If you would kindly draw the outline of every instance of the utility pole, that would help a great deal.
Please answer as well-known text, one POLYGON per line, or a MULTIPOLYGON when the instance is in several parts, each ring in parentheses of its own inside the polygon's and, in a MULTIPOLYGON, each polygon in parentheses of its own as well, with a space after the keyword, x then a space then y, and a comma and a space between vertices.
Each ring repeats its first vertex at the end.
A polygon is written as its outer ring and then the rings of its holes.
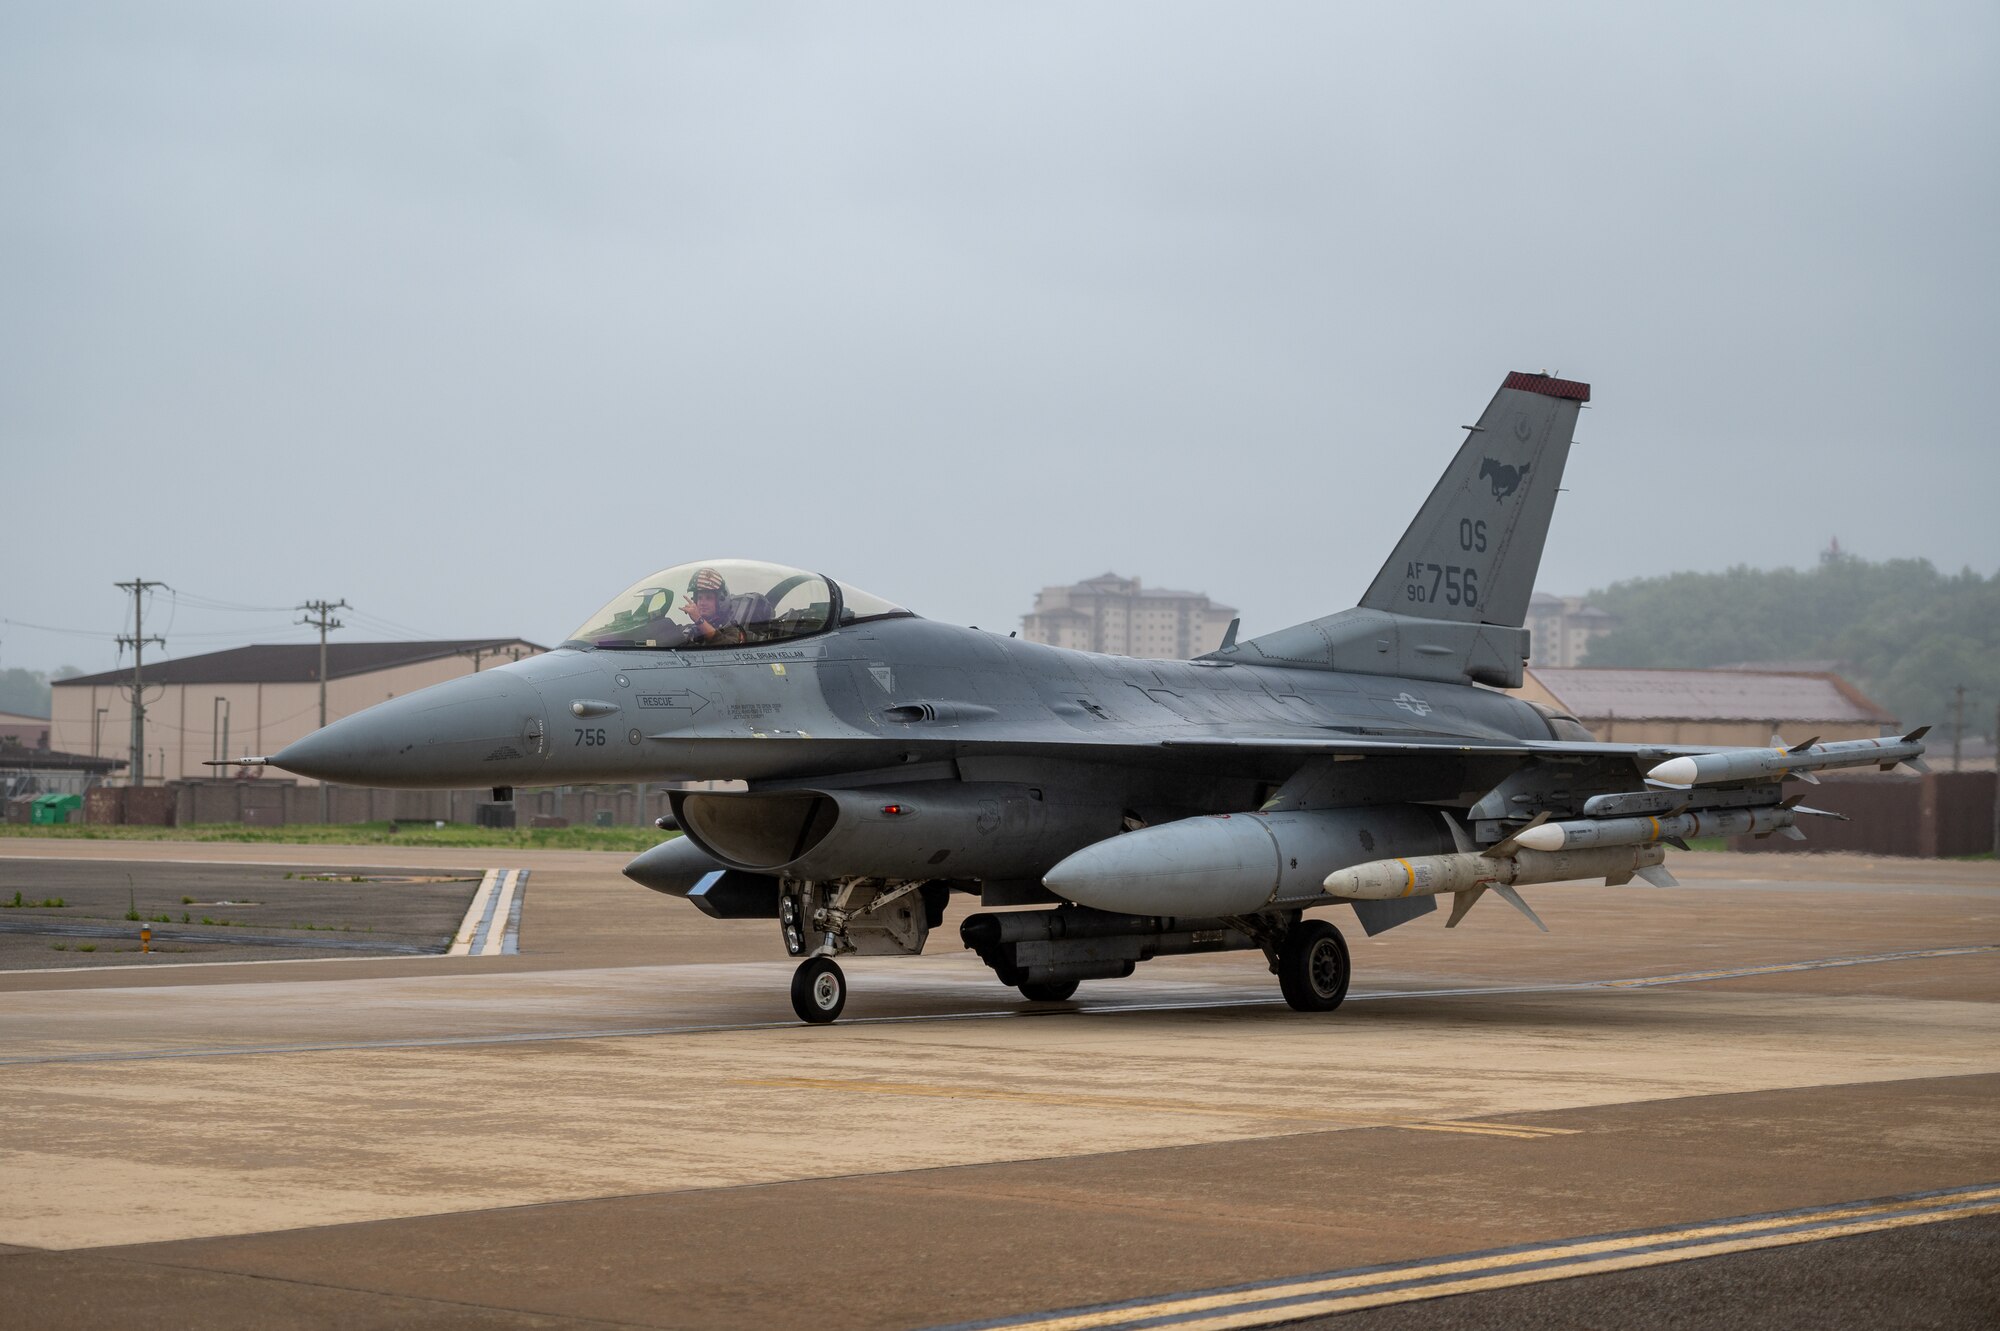
POLYGON ((134 668, 131 703, 130 776, 132 785, 136 787, 144 785, 145 754, 143 684, 143 647, 150 642, 165 647, 164 639, 157 636, 147 637, 143 632, 143 610, 145 595, 150 588, 166 586, 163 582, 135 578, 129 582, 119 582, 114 585, 133 596, 133 633, 129 636, 120 635, 116 640, 121 647, 129 645, 134 649, 134 668))
POLYGON ((1956 772, 1962 770, 1962 739, 1964 724, 1964 707, 1966 688, 1962 684, 1955 687, 1954 723, 1952 751, 1952 770, 1956 772))
MULTIPOLYGON (((323 729, 327 723, 327 634, 329 630, 343 627, 343 623, 332 617, 333 610, 350 607, 344 599, 330 602, 323 599, 304 603, 297 608, 306 613, 299 623, 319 628, 318 704, 318 726, 323 729)), ((329 793, 327 783, 322 780, 319 787, 320 820, 323 826, 329 819, 329 793)))
POLYGON ((1998 858, 2000 855, 2000 705, 1996 705, 1993 735, 1996 769, 1993 815, 1993 841, 1992 848, 1998 858))

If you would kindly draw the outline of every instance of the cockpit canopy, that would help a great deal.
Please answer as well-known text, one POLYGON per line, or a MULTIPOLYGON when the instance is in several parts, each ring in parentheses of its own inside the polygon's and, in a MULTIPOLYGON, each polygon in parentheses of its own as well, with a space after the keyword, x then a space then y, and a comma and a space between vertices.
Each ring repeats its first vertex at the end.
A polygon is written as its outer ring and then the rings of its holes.
POLYGON ((822 632, 833 625, 910 614, 908 610, 854 588, 843 587, 819 575, 779 565, 743 560, 715 560, 669 567, 640 580, 611 601, 568 637, 571 643, 606 649, 692 650, 778 642, 822 632))

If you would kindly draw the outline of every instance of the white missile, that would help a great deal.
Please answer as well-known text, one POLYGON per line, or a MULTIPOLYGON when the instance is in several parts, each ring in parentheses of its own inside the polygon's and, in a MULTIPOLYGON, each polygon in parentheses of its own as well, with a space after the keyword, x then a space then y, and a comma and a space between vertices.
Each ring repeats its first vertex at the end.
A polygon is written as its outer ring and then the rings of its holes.
POLYGON ((1496 858, 1473 852, 1379 860, 1335 871, 1324 879, 1325 890, 1337 899, 1380 900, 1562 881, 1603 879, 1625 881, 1641 870, 1662 864, 1666 851, 1656 844, 1555 852, 1521 850, 1510 856, 1496 858))
POLYGON ((1794 775, 1813 781, 1810 773, 1820 769, 1880 765, 1884 771, 1900 763, 1925 771, 1921 758, 1927 725, 1902 736, 1820 743, 1812 742, 1788 747, 1734 749, 1670 759, 1650 769, 1647 779, 1662 785, 1679 787, 1794 775))
POLYGON ((1792 827, 1798 814, 1790 807, 1769 806, 1760 808, 1692 811, 1663 817, 1633 817, 1546 822, 1516 833, 1513 839, 1519 846, 1543 852, 1649 844, 1671 839, 1751 833, 1759 835, 1792 827))

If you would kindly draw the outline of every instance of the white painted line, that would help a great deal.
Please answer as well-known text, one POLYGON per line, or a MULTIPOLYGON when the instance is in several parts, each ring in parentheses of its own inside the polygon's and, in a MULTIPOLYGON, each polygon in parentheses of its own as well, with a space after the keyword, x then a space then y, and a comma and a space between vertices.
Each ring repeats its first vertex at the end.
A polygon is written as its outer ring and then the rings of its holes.
POLYGON ((454 940, 446 955, 457 956, 468 955, 474 940, 474 935, 483 917, 495 887, 504 871, 488 869, 485 874, 454 937, 454 940))

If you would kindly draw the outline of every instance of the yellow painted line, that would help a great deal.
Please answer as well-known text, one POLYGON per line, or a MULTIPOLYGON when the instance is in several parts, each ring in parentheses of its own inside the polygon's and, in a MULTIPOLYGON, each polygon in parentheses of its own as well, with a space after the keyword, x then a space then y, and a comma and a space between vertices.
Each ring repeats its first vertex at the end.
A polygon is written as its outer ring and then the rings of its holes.
POLYGON ((485 873, 468 909, 459 926, 447 955, 456 956, 468 955, 473 939, 484 913, 484 908, 499 881, 503 870, 488 869, 485 873))
POLYGON ((1175 1331, 1225 1331, 1377 1306, 1523 1285, 1990 1214, 2000 1214, 2000 1185, 1963 1193, 1805 1212, 1504 1252, 1396 1269, 1267 1285, 1215 1294, 1128 1304, 1119 1308, 1003 1324, 1007 1331, 1085 1331, 1212 1311, 1213 1316, 1172 1322, 1175 1331), (1249 1310, 1240 1307, 1325 1293, 1324 1299, 1249 1310), (1349 1293, 1369 1286, 1432 1281, 1412 1288, 1349 1293), (1631 1251, 1700 1239, 1711 1240, 1665 1251, 1631 1251), (1480 1273, 1529 1262, 1552 1263, 1521 1271, 1480 1273), (1794 1228, 1816 1218, 1829 1222, 1807 1229, 1794 1228))
POLYGON ((1175 1331, 1232 1331, 1336 1313, 1634 1269, 1929 1224, 1945 1220, 2000 1214, 2000 1201, 1986 1206, 1948 1212, 1891 1216, 1816 1229, 1750 1237, 1664 1252, 1630 1254, 1527 1272, 1473 1278, 1424 1287, 1337 1298, 1174 1323, 1175 1331))
POLYGON ((775 1089, 814 1090, 946 1099, 988 1101, 1069 1107, 1336 1124, 1353 1127, 1388 1127, 1406 1130, 1519 1139, 1535 1139, 1579 1133, 1580 1129, 1344 1113, 1263 1106, 1188 1102, 1127 1097, 1034 1092, 967 1086, 830 1078, 785 1077, 777 1078, 732 1079, 730 1084, 775 1089))

